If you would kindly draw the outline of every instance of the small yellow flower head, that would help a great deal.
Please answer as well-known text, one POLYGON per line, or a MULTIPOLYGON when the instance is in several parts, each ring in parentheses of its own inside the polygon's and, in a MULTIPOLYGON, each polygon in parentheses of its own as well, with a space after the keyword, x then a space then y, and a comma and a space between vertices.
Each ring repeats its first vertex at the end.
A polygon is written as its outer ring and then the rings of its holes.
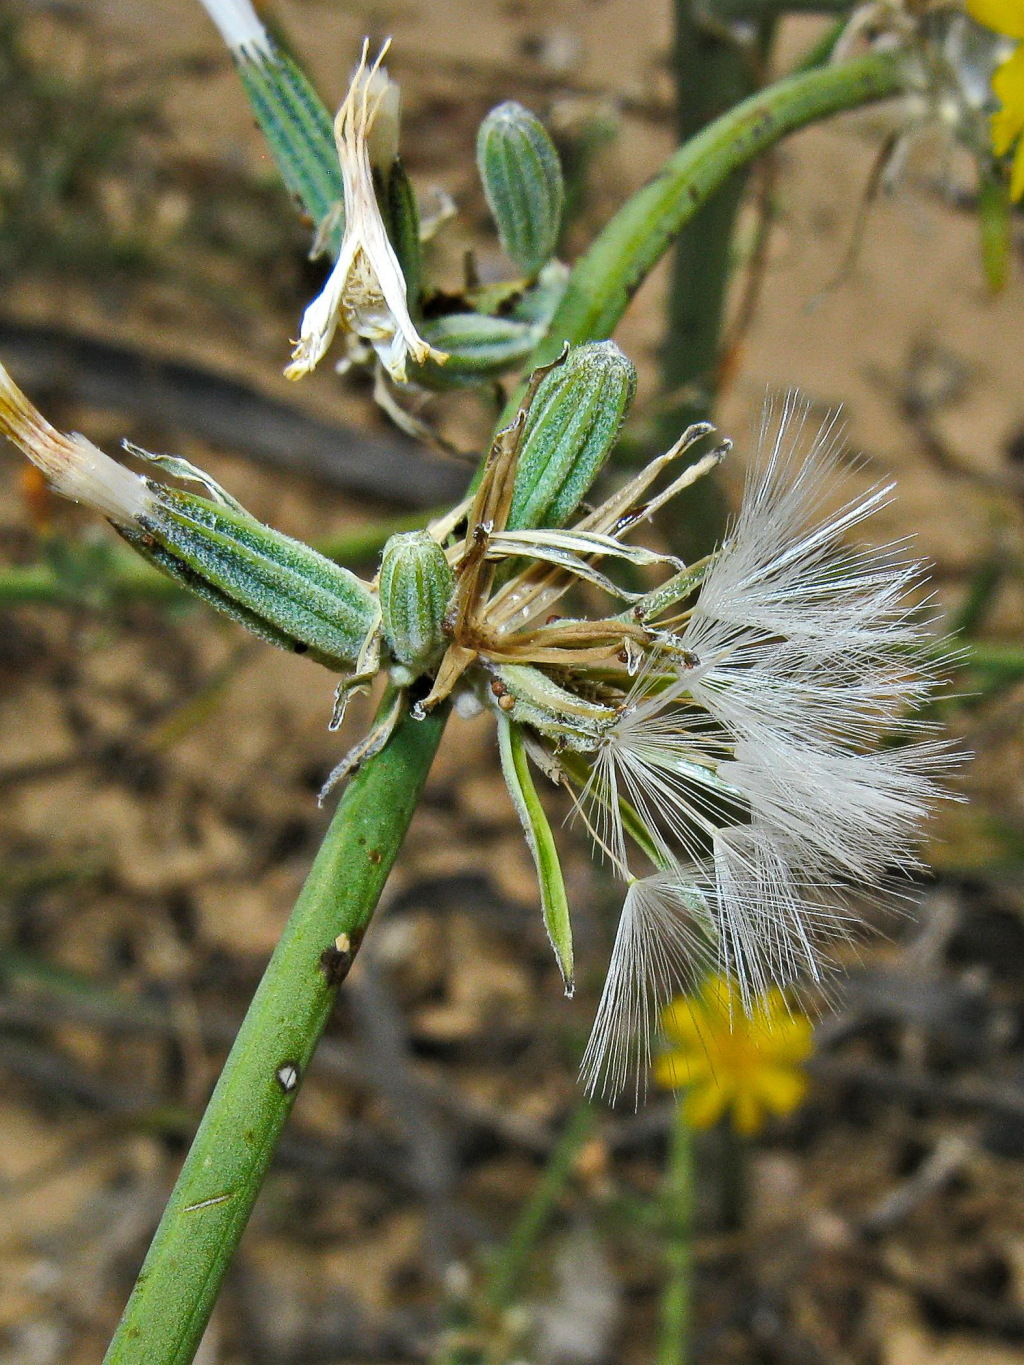
POLYGON ((1018 46, 998 68, 992 80, 992 90, 1002 107, 992 116, 991 125, 992 148, 996 156, 1005 156, 1016 143, 1011 179, 1011 198, 1016 201, 1024 197, 1024 107, 1024 35, 1024 0, 967 0, 967 12, 979 24, 1018 42, 1018 46))
POLYGON ((417 331, 409 313, 406 282, 397 256, 389 239, 376 196, 373 171, 387 172, 397 155, 400 91, 381 65, 389 44, 384 45, 375 62, 367 70, 367 44, 364 40, 360 62, 335 121, 335 137, 344 183, 345 230, 339 257, 321 293, 306 309, 286 377, 296 380, 313 369, 326 352, 338 327, 372 346, 389 375, 398 382, 405 382, 407 355, 422 365, 428 358, 441 363, 448 357, 430 347, 417 331))
POLYGON ((812 1029, 808 1017, 790 1007, 780 991, 774 989, 753 999, 746 1013, 738 989, 723 976, 708 977, 699 994, 679 997, 663 1012, 663 1029, 671 1048, 654 1062, 655 1083, 670 1089, 685 1088, 683 1107, 686 1120, 695 1128, 708 1128, 729 1112, 737 1132, 751 1135, 761 1128, 769 1114, 784 1115, 796 1109, 804 1098, 807 1082, 802 1066, 812 1051, 812 1029))

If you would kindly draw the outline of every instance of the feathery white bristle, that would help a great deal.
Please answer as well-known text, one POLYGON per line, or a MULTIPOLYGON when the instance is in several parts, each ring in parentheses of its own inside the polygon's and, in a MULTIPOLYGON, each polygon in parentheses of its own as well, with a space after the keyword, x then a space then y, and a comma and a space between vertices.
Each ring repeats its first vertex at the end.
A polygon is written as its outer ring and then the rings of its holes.
POLYGON ((618 1097, 632 1078, 637 1104, 645 1092, 652 1045, 662 1011, 685 984, 696 984, 713 960, 704 904, 698 891, 683 884, 676 870, 664 870, 630 884, 622 909, 607 975, 580 1073, 588 1094, 599 1093, 611 1101, 618 1097))
POLYGON ((130 526, 155 508, 156 498, 143 479, 112 459, 80 434, 65 435, 51 425, 13 382, 4 367, 0 364, 0 432, 16 444, 61 495, 91 507, 118 525, 130 526))
POLYGON ((843 875, 859 881, 876 879, 890 869, 913 870, 919 865, 913 851, 918 829, 943 792, 935 777, 950 770, 951 756, 948 745, 939 742, 915 744, 867 754, 854 754, 800 747, 782 741, 774 745, 769 756, 758 745, 745 741, 737 745, 735 761, 722 765, 721 774, 747 797, 755 819, 788 838, 801 865, 843 875))
POLYGON ((273 52, 272 41, 249 0, 201 0, 204 6, 231 51, 236 54, 268 56, 273 52))
POLYGON ((708 961, 734 979, 745 1007, 768 988, 822 975, 822 945, 850 935, 853 920, 844 902, 848 887, 871 895, 891 872, 913 871, 920 824, 943 791, 938 780, 959 761, 942 742, 921 742, 869 752, 893 733, 928 735, 929 726, 905 717, 934 691, 937 671, 922 655, 927 632, 911 600, 921 572, 899 547, 849 548, 842 538, 887 502, 889 488, 875 488, 828 512, 842 478, 835 418, 821 426, 802 460, 807 410, 790 397, 777 420, 769 410, 741 510, 699 591, 680 642, 698 661, 672 678, 669 653, 651 658, 593 756, 590 776, 579 799, 597 836, 622 871, 629 866, 621 797, 637 812, 662 871, 630 888, 583 1071, 592 1089, 604 1077, 606 1093, 622 1090, 631 1066, 645 1064, 660 1011, 708 961), (703 906, 703 932, 695 929, 694 906, 703 906))

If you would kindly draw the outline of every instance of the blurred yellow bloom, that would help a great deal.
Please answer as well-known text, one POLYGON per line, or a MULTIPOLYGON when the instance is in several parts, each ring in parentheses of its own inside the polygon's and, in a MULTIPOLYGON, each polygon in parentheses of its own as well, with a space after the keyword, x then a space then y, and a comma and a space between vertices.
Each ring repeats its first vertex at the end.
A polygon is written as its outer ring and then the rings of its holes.
MULTIPOLYGON (((1002 107, 991 118, 991 136, 993 151, 998 157, 1007 154, 1016 142, 1011 179, 1010 195, 1014 202, 1024 197, 1024 114, 1024 45, 1018 45, 1010 56, 998 67, 992 80, 992 90, 1002 107)), ((1024 40, 1024 0, 967 0, 967 12, 978 23, 1016 41, 1024 40)))
POLYGON ((686 1088, 682 1107, 687 1120, 694 1128, 709 1128, 728 1112, 738 1133, 751 1134, 759 1130, 769 1114, 784 1115, 799 1107, 808 1086, 802 1066, 812 1051, 812 1026, 806 1015, 792 1009, 778 989, 754 998, 748 1014, 737 989, 727 979, 717 976, 707 979, 698 995, 680 997, 665 1011, 662 1021, 670 1049, 654 1062, 655 1083, 668 1089, 686 1088))

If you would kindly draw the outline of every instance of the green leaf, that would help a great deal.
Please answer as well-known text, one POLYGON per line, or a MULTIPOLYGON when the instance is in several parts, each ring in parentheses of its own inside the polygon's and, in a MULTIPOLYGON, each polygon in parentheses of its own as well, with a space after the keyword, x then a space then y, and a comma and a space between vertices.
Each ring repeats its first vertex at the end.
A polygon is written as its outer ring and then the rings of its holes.
POLYGON ((549 823, 537 795, 529 768, 521 727, 504 715, 498 717, 499 744, 503 774, 537 869, 545 926, 569 996, 574 992, 573 940, 568 902, 557 851, 549 823))
POLYGON ((234 54, 241 81, 285 185, 312 220, 332 258, 337 255, 344 232, 344 185, 334 138, 332 117, 297 63, 272 43, 269 55, 242 52, 234 54))

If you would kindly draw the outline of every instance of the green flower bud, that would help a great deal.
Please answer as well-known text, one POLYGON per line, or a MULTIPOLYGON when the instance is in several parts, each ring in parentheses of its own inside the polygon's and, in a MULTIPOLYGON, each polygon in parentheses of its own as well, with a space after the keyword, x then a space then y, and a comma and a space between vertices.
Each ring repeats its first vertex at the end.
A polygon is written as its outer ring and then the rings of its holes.
POLYGON ((397 534, 388 541, 384 549, 379 579, 379 596, 384 637, 396 662, 408 671, 410 681, 437 663, 446 645, 442 624, 455 587, 454 575, 440 546, 425 530, 397 534))
POLYGON ((355 663, 376 616, 375 602, 369 589, 353 574, 307 546, 260 523, 238 507, 226 505, 176 489, 157 488, 154 505, 131 526, 117 528, 139 552, 186 587, 262 637, 279 646, 302 653, 327 666, 344 671, 355 663))
POLYGON ((635 394, 636 374, 633 365, 613 341, 583 344, 571 350, 563 363, 556 364, 538 385, 526 419, 508 529, 519 530, 543 526, 555 529, 565 524, 591 487, 615 441, 635 394))
POLYGON ((480 383, 521 365, 527 360, 542 331, 537 325, 505 317, 496 317, 473 313, 457 313, 434 319, 420 325, 420 333, 431 347, 448 355, 445 366, 428 365, 414 368, 412 375, 415 382, 442 389, 480 383))
POLYGON ((490 112, 480 126, 477 139, 477 161, 484 191, 505 252, 528 275, 535 275, 554 255, 560 230, 564 198, 563 176, 558 154, 545 128, 533 113, 515 102, 505 102, 490 112))
POLYGON ((415 194, 401 161, 396 159, 386 174, 383 197, 386 201, 386 219, 389 236, 399 261, 405 281, 409 311, 415 317, 419 314, 421 287, 421 250, 419 217, 415 194))

